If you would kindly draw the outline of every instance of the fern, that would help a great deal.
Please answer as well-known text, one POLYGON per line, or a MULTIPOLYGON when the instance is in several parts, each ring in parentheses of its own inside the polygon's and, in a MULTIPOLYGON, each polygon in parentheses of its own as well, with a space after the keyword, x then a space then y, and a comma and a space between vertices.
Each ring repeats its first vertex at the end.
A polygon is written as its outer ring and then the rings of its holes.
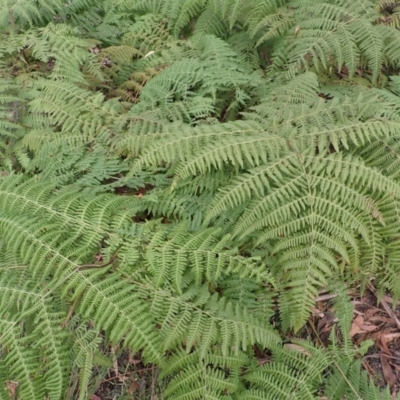
POLYGON ((380 297, 387 290, 399 299, 399 184, 400 84, 398 76, 399 7, 396 1, 292 0, 140 0, 0 1, 0 359, 0 398, 43 399, 84 399, 93 395, 95 375, 111 367, 110 348, 125 349, 160 367, 165 399, 296 399, 389 398, 389 389, 379 390, 362 370, 361 358, 371 343, 355 347, 349 335, 352 307, 342 282, 365 284, 374 276, 380 297), (326 348, 300 337, 320 290, 328 288, 337 295, 335 308, 338 320, 326 348))
MULTIPOLYGON (((203 286, 200 292, 195 280, 202 280, 202 273, 217 285, 222 271, 228 274, 239 272, 243 275, 242 267, 248 268, 248 275, 254 274, 249 261, 224 254, 221 250, 226 239, 218 244, 209 234, 203 234, 187 243, 184 231, 181 227, 174 236, 175 245, 171 247, 167 242, 167 238, 156 234, 148 245, 149 249, 148 261, 151 265, 149 277, 128 278, 139 265, 126 266, 113 272, 106 268, 80 269, 78 262, 82 262, 95 250, 96 242, 109 235, 110 250, 123 239, 131 242, 130 246, 121 248, 118 253, 118 260, 132 259, 132 239, 139 250, 147 240, 149 233, 124 233, 127 220, 114 215, 115 205, 105 196, 101 201, 98 196, 82 203, 83 197, 72 192, 60 194, 59 199, 46 200, 52 191, 52 185, 36 185, 29 181, 15 185, 16 178, 11 177, 4 180, 3 187, 9 201, 3 204, 3 214, 9 206, 15 213, 24 210, 24 218, 14 218, 18 225, 6 218, 2 219, 2 235, 5 247, 4 255, 17 254, 33 282, 46 280, 56 301, 72 305, 84 320, 93 319, 98 326, 109 331, 110 340, 115 342, 123 339, 126 346, 144 350, 143 355, 154 361, 158 359, 162 350, 167 350, 186 338, 189 350, 199 340, 204 341, 199 350, 203 357, 210 348, 218 343, 224 353, 233 345, 239 350, 254 342, 266 346, 279 340, 277 334, 266 324, 241 308, 209 294, 207 286, 203 286), (177 291, 175 295, 165 288, 171 287, 169 281, 161 281, 162 273, 158 270, 171 271, 177 261, 179 268, 174 272, 177 291), (182 261, 187 263, 192 257, 198 268, 192 270, 193 278, 189 277, 187 269, 179 267, 182 261), (42 222, 27 218, 36 213, 39 200, 43 211, 42 222), (34 234, 45 226, 51 230, 51 234, 42 236, 39 241, 34 234), (221 272, 210 269, 216 265, 210 262, 218 256, 221 272), (115 233, 107 229, 112 217, 115 233), (174 325, 179 314, 184 325, 174 325), (163 255, 160 260, 156 249, 160 245, 163 255), (39 272, 42 260, 46 260, 46 268, 39 272), (153 263, 154 257, 161 261, 159 268, 153 263), (156 323, 163 327, 158 333, 154 329, 156 323), (84 241, 83 246, 77 246, 77 241, 84 241), (167 256, 175 248, 176 255, 167 256), (87 221, 86 228, 78 221, 87 221), (26 235, 25 240, 20 241, 20 235, 26 235), (188 323, 190 335, 186 337, 188 323), (150 294, 154 298, 149 302, 150 294), (149 281, 151 275, 155 276, 149 281)), ((19 297, 15 300, 30 314, 36 312, 37 302, 30 303, 29 297, 19 297)), ((90 359, 85 358, 76 365, 82 369, 82 388, 86 384, 90 359)), ((43 329, 43 342, 47 345, 53 340, 51 331, 43 329)), ((31 373, 26 372, 26 377, 14 376, 25 381, 31 373)), ((63 319, 69 313, 64 305, 63 319)), ((260 271, 259 280, 263 283, 263 277, 260 271)), ((58 327, 61 321, 53 319, 58 327)), ((36 321, 37 330, 42 326, 36 321)), ((55 354, 62 356, 58 349, 55 354)))

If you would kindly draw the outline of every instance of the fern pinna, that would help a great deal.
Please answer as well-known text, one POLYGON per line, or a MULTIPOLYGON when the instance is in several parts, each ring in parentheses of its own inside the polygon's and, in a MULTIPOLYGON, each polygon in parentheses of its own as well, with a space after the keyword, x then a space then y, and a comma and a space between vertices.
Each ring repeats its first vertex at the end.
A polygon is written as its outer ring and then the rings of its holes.
POLYGON ((398 135, 400 131, 399 28, 400 7, 397 1, 291 0, 128 0, 16 1, 0 0, 0 165, 0 358, 0 399, 88 399, 96 389, 96 378, 116 365, 111 351, 126 349, 159 369, 160 398, 171 399, 362 399, 391 399, 390 390, 382 391, 362 372, 360 358, 370 343, 354 348, 349 335, 352 310, 343 282, 365 284, 374 276, 380 292, 400 297, 398 236, 400 191, 398 135), (284 332, 301 333, 321 288, 336 293, 335 309, 339 320, 326 349, 302 339, 282 340, 284 332), (266 354, 266 363, 257 354, 266 354))

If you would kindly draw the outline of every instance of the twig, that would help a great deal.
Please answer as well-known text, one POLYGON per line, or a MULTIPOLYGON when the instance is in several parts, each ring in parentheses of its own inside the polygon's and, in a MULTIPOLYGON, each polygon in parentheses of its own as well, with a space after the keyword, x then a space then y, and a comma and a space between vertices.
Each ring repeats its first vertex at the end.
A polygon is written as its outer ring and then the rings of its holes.
POLYGON ((82 295, 81 293, 75 300, 73 304, 71 306, 67 316, 65 320, 61 325, 62 328, 65 328, 71 318, 74 311, 78 302, 80 299, 82 295))
POLYGON ((88 269, 98 268, 102 268, 107 266, 113 263, 115 260, 117 256, 120 249, 120 247, 113 256, 108 262, 101 264, 85 264, 77 266, 77 270, 80 271, 88 269))
MULTIPOLYGON (((399 320, 391 308, 383 298, 380 301, 381 304, 387 313, 394 321, 398 329, 400 330, 400 322, 399 320)), ((370 284, 368 284, 369 289, 372 291, 376 298, 376 289, 370 284)))
POLYGON ((314 301, 316 302, 329 300, 338 296, 338 294, 323 294, 325 295, 321 295, 315 298, 314 301))
MULTIPOLYGON (((120 249, 121 248, 119 248, 108 262, 101 264, 86 264, 77 266, 76 270, 79 271, 95 268, 101 268, 109 265, 113 263, 115 260, 117 256, 120 249)), ((66 328, 65 327, 72 316, 77 304, 81 298, 82 296, 82 292, 75 300, 73 304, 71 306, 67 316, 65 320, 61 325, 62 328, 66 328)))
POLYGON ((158 374, 158 370, 155 370, 155 368, 153 364, 152 366, 152 374, 151 391, 151 400, 155 400, 157 398, 156 395, 155 387, 157 379, 158 374))
POLYGON ((363 358, 380 358, 382 356, 399 361, 400 361, 400 358, 398 357, 391 356, 384 353, 380 353, 378 354, 374 354, 363 356, 363 358))

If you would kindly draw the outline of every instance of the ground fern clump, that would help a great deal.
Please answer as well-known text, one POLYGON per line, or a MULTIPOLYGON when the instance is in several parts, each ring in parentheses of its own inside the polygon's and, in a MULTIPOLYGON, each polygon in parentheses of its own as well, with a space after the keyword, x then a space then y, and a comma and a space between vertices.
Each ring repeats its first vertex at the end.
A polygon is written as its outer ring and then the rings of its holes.
MULTIPOLYGON (((158 399, 222 399, 392 399, 391 390, 378 388, 362 369, 361 356, 370 348, 370 340, 354 346, 350 336, 352 308, 347 289, 357 283, 363 290, 373 277, 380 297, 386 292, 399 299, 400 251, 400 77, 400 2, 379 0, 346 1, 340 0, 77 0, 0 0, 0 399, 90 399, 108 372, 118 370, 118 355, 128 351, 130 362, 157 369, 150 397, 156 399, 154 385, 159 384, 158 399), (321 289, 331 293, 335 320, 326 346, 312 342, 304 330, 321 289)), ((131 378, 119 397, 139 395, 131 378)))

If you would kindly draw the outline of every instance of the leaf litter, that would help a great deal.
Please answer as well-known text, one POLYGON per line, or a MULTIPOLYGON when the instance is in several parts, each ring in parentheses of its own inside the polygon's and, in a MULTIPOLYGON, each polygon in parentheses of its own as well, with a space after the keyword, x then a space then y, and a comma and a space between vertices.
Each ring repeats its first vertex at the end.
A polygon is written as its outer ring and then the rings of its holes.
MULTIPOLYGON (((374 344, 369 349, 366 355, 362 357, 362 365, 376 385, 383 387, 389 385, 393 396, 397 396, 400 392, 400 304, 393 308, 393 300, 391 296, 385 294, 379 302, 376 291, 372 285, 368 285, 367 290, 363 294, 353 291, 351 293, 354 307, 353 318, 349 334, 356 346, 360 346, 365 341, 372 340, 374 344)), ((306 327, 310 336, 318 343, 328 345, 330 334, 337 321, 334 313, 331 309, 331 300, 335 295, 323 295, 316 298, 316 305, 312 317, 306 327), (317 336, 312 333, 316 330, 317 336)))

